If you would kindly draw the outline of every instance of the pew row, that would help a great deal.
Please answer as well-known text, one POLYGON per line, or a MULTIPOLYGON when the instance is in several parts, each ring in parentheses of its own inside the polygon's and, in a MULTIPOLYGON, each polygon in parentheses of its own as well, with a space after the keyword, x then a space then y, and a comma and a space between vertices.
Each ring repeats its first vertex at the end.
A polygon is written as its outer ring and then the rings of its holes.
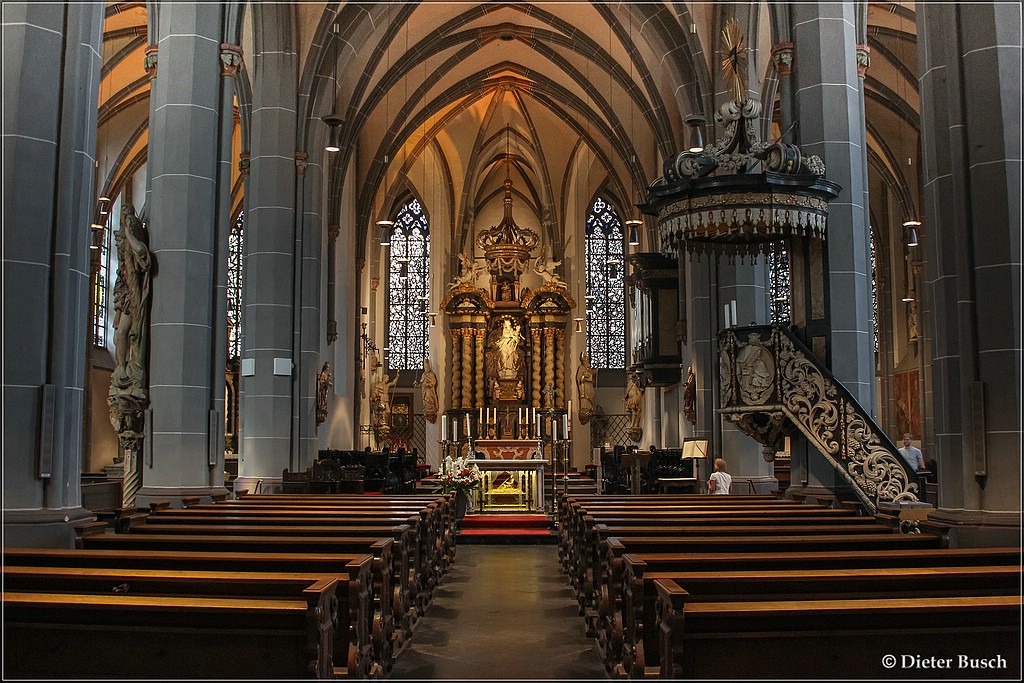
MULTIPOLYGON (((1001 566, 954 566, 811 569, 750 569, 718 571, 649 571, 638 577, 631 567, 627 569, 627 584, 622 611, 625 626, 622 662, 612 668, 616 678, 648 678, 656 676, 660 668, 660 646, 656 622, 657 580, 672 580, 685 589, 691 602, 754 600, 761 601, 812 600, 895 597, 926 597, 1000 595, 1020 595, 1021 568, 1018 564, 1001 566)), ((765 558, 766 567, 771 559, 765 558)))
POLYGON ((889 597, 865 599, 700 602, 691 600, 688 592, 672 580, 657 580, 657 619, 662 654, 659 678, 678 679, 732 678, 737 679, 791 677, 795 671, 810 679, 832 678, 840 671, 844 678, 862 679, 994 677, 1020 676, 1021 600, 1019 595, 922 598, 889 597), (946 666, 908 666, 904 657, 921 657, 948 662, 946 666), (978 668, 968 669, 970 661, 978 663, 978 668))

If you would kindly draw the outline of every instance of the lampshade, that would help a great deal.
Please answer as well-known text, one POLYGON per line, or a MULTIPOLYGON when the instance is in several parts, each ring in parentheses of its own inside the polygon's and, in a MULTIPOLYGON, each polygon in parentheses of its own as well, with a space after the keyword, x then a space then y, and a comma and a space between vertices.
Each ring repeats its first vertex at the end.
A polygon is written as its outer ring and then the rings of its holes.
POLYGON ((384 246, 390 245, 391 241, 391 236, 394 224, 394 222, 389 220, 379 220, 376 225, 380 228, 380 244, 384 246))
POLYGON ((921 225, 920 221, 913 219, 908 219, 902 223, 904 228, 907 232, 907 241, 906 243, 908 247, 913 247, 918 245, 918 236, 915 228, 921 225))
POLYGON ((631 246, 636 246, 640 244, 639 229, 643 222, 641 219, 631 219, 626 221, 626 225, 628 226, 628 244, 631 246))
POLYGON ((340 151, 341 125, 344 119, 334 114, 322 117, 322 121, 329 127, 327 142, 325 146, 325 151, 333 153, 340 151))
POLYGON ((684 121, 690 128, 688 151, 698 153, 704 151, 704 145, 702 128, 705 123, 705 119, 703 115, 697 114, 691 114, 684 117, 684 121))

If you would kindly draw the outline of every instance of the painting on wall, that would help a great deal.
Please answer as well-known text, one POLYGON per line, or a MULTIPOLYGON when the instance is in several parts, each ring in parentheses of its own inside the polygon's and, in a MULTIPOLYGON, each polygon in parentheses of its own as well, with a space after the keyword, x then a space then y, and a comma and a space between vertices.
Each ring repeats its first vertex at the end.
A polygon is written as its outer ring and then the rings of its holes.
POLYGON ((909 432, 914 439, 922 439, 921 424, 921 414, 919 380, 919 374, 917 369, 893 374, 896 409, 897 434, 892 435, 894 440, 898 441, 904 433, 909 432))

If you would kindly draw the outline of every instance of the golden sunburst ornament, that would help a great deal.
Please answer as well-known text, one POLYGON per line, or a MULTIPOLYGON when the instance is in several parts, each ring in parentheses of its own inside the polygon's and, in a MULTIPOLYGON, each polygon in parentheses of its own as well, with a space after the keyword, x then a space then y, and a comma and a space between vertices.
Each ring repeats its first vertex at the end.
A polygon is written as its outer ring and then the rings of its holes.
POLYGON ((722 66, 726 79, 730 81, 735 100, 742 100, 744 92, 743 77, 746 65, 746 49, 738 20, 734 18, 729 18, 722 32, 723 50, 726 56, 722 61, 722 66))

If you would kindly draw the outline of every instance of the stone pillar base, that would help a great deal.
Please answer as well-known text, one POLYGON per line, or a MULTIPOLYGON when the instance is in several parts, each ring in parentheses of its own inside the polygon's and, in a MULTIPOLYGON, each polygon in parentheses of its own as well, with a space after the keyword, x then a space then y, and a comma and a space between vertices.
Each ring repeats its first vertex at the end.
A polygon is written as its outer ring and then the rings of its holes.
POLYGON ((922 531, 929 531, 931 526, 943 527, 951 548, 988 547, 1019 547, 1022 530, 1020 512, 988 512, 984 511, 940 508, 928 514, 927 521, 920 524, 922 531))
POLYGON ((75 528, 80 525, 95 521, 96 517, 89 511, 81 507, 57 510, 50 509, 9 511, 4 512, 3 534, 4 546, 9 547, 42 548, 74 549, 76 537, 75 528))
MULTIPOLYGON (((733 475, 731 489, 731 494, 762 494, 771 493, 778 490, 779 483, 776 478, 769 476, 751 476, 733 475)), ((707 488, 707 482, 710 472, 701 483, 701 493, 706 492, 707 488)))

